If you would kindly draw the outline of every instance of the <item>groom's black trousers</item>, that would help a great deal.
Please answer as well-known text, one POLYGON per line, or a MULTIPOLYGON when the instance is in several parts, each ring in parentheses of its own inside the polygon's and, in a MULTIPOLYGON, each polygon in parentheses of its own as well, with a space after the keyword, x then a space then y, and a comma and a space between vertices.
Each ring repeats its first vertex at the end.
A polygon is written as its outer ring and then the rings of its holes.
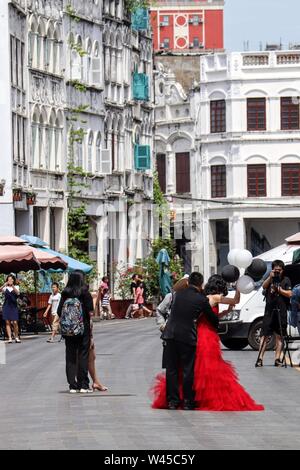
POLYGON ((183 399, 193 403, 194 397, 193 385, 194 379, 194 367, 196 347, 176 340, 167 340, 166 348, 165 352, 166 366, 167 400, 169 404, 171 402, 173 403, 180 404, 179 387, 179 375, 182 370, 183 399))

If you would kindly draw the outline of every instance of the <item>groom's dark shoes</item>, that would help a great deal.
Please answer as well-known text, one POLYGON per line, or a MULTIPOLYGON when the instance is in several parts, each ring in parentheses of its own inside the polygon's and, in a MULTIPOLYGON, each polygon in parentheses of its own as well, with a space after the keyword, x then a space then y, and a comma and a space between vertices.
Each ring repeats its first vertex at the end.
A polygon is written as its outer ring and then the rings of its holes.
POLYGON ((191 410, 195 409, 195 402, 193 401, 188 400, 184 400, 183 409, 186 410, 191 410))
POLYGON ((177 409, 179 406, 179 404, 175 402, 169 402, 168 407, 169 410, 177 410, 177 409))

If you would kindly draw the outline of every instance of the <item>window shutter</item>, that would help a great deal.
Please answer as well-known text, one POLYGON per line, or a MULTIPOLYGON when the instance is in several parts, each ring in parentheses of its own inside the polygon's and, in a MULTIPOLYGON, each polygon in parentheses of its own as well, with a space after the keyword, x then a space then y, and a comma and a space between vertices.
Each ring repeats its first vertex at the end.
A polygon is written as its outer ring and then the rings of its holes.
POLYGON ((132 14, 132 28, 136 30, 144 30, 148 29, 149 25, 149 14, 147 9, 145 8, 137 8, 132 14))
POLYGON ((180 194, 183 193, 190 193, 190 155, 188 151, 183 153, 176 153, 176 192, 180 194))
POLYGON ((150 146, 148 145, 143 145, 135 144, 134 150, 135 162, 135 169, 138 170, 143 170, 141 171, 147 170, 151 168, 151 158, 150 154, 151 154, 150 146))
POLYGON ((71 71, 72 71, 71 75, 72 80, 81 80, 82 76, 82 62, 81 58, 77 52, 73 51, 72 52, 72 56, 71 61, 72 59, 72 64, 71 71))
POLYGON ((101 65, 100 58, 97 57, 92 59, 92 84, 95 85, 100 85, 101 83, 101 65))
POLYGON ((136 73, 136 71, 133 75, 133 98, 137 100, 148 100, 149 98, 149 77, 146 75, 142 73, 136 73))
POLYGON ((103 174, 111 174, 112 172, 112 168, 111 155, 110 150, 106 149, 102 149, 101 152, 101 158, 100 173, 103 174))

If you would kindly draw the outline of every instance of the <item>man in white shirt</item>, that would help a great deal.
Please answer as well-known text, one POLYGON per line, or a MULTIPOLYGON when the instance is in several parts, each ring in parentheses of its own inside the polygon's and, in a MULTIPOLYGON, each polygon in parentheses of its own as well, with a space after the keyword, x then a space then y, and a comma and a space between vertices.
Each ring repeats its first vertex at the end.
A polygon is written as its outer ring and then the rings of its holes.
POLYGON ((46 341, 53 344, 55 336, 57 334, 59 327, 59 317, 57 313, 58 306, 61 298, 61 294, 59 292, 59 287, 58 283, 54 282, 52 285, 52 293, 49 298, 48 302, 48 306, 44 314, 44 317, 47 318, 47 316, 50 310, 53 317, 52 324, 52 331, 51 338, 50 338, 46 341))

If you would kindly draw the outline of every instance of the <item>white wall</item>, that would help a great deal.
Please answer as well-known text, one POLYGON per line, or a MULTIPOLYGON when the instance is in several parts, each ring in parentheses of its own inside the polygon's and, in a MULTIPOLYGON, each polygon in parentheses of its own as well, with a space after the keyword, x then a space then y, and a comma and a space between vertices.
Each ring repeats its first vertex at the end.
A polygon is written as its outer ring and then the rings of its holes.
POLYGON ((12 198, 12 147, 11 124, 11 105, 10 100, 11 96, 10 83, 10 59, 9 26, 9 13, 7 0, 0 2, 0 28, 1 32, 0 51, 1 74, 0 75, 0 140, 1 144, 0 159, 0 180, 5 179, 5 192, 4 196, 0 196, 0 217, 1 221, 0 228, 0 233, 11 235, 14 231, 14 212, 12 198))

